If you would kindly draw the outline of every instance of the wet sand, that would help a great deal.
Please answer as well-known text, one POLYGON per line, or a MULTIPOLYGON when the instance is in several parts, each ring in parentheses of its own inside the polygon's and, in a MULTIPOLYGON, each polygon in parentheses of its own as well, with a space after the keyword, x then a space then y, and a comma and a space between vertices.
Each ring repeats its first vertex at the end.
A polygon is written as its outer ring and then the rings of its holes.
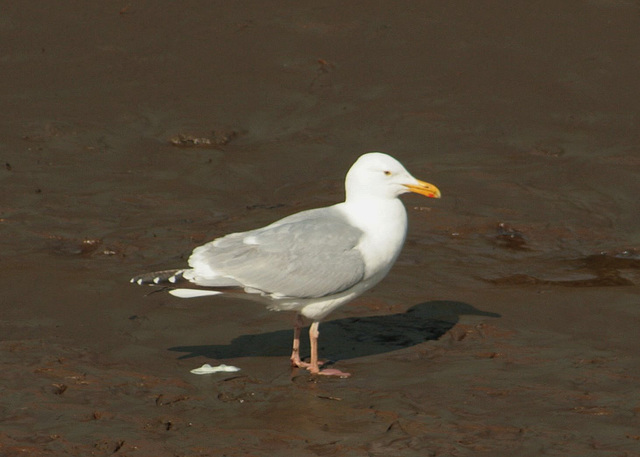
POLYGON ((5 456, 428 456, 640 456, 638 325, 640 321, 640 236, 638 216, 640 70, 637 2, 596 0, 587 2, 428 2, 411 8, 372 1, 220 4, 208 2, 67 2, 64 6, 33 0, 4 6, 0 24, 1 43, 0 204, 3 291, 0 301, 0 455, 5 456), (334 314, 321 327, 321 355, 354 375, 348 379, 318 379, 288 367, 292 316, 237 299, 179 299, 128 284, 131 275, 150 270, 183 266, 192 247, 223 234, 253 228, 300 210, 340 201, 344 174, 357 155, 380 149, 399 158, 416 177, 435 183, 444 193, 440 202, 407 195, 410 227, 406 246, 395 268, 379 286, 334 314), (204 363, 237 365, 239 373, 197 376, 188 372, 204 363))

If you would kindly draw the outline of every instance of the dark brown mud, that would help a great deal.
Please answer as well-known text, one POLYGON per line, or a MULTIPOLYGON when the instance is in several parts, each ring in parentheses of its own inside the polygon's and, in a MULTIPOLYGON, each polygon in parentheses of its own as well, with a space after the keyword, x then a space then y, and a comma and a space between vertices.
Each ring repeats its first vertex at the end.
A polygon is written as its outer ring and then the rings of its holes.
POLYGON ((0 319, 0 455, 5 456, 544 456, 640 456, 638 325, 640 321, 639 205, 640 5, 633 1, 501 2, 275 2, 73 1, 60 5, 30 0, 4 4, 0 18, 0 184, 1 274, 0 319), (398 157, 416 177, 436 183, 444 195, 440 201, 405 197, 411 224, 404 252, 387 279, 366 295, 335 313, 321 328, 321 355, 354 375, 349 379, 317 379, 288 367, 292 315, 271 313, 258 304, 234 299, 182 300, 127 283, 131 276, 148 270, 181 267, 194 246, 226 233, 260 226, 293 212, 339 201, 345 172, 358 155, 376 149, 398 157), (239 373, 197 376, 188 372, 204 363, 237 365, 239 373))

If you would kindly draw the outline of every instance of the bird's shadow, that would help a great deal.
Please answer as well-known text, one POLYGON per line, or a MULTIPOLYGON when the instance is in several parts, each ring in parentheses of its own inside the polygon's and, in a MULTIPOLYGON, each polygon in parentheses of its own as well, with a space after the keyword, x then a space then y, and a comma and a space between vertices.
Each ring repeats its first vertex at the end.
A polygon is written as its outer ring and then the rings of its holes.
MULTIPOLYGON (((417 304, 403 313, 377 316, 343 318, 322 323, 320 329, 319 351, 322 357, 334 360, 343 360, 379 354, 410 347, 431 340, 437 340, 457 323, 462 315, 474 315, 490 317, 502 317, 496 313, 481 311, 466 303, 451 301, 432 301, 417 304)), ((291 349, 292 329, 240 336, 225 345, 176 346, 168 349, 172 351, 187 353, 178 358, 183 359, 201 356, 214 359, 225 359, 248 357, 289 356, 291 349)), ((301 355, 308 354, 308 340, 303 332, 301 340, 301 355)))

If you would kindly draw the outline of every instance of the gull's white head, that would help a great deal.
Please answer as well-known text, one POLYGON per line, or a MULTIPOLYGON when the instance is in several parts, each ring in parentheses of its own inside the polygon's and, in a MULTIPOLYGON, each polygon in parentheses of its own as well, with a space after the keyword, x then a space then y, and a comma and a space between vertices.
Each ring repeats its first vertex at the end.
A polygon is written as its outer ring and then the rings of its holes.
POLYGON ((396 198, 403 193, 412 192, 418 193, 431 198, 440 198, 440 190, 435 186, 415 178, 406 170, 402 164, 392 157, 386 154, 378 152, 372 152, 363 155, 356 161, 347 174, 345 184, 347 201, 362 198, 376 198, 389 199, 396 198))

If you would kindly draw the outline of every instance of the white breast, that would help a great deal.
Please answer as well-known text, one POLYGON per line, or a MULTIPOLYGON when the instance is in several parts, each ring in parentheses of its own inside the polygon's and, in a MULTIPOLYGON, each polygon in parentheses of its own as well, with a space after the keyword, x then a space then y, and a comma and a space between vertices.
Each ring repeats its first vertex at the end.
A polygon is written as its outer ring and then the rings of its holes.
POLYGON ((346 202, 339 206, 351 223, 363 231, 364 235, 358 247, 365 261, 365 279, 372 279, 373 285, 383 278, 388 272, 399 255, 405 240, 407 228, 407 217, 405 208, 401 201, 395 198, 386 200, 373 199, 369 202, 358 201, 358 205, 350 205, 346 202))

